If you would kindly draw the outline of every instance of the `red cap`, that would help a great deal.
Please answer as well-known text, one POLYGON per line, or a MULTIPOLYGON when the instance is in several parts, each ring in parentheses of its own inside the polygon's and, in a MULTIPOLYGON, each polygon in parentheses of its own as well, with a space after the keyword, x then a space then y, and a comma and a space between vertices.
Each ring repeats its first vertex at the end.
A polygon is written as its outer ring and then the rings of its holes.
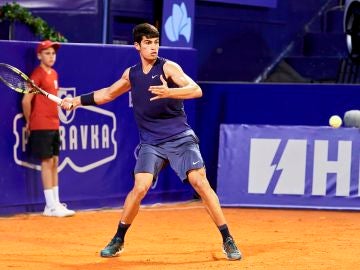
POLYGON ((52 47, 57 51, 60 46, 60 44, 55 42, 53 42, 49 40, 46 40, 42 41, 42 42, 38 44, 36 51, 38 53, 42 52, 41 51, 49 48, 52 47))

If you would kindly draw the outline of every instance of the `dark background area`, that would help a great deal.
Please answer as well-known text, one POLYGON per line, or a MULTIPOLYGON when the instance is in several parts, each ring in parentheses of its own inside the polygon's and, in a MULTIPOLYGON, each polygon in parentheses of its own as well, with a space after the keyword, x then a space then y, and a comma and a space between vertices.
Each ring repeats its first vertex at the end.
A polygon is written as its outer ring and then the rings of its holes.
MULTIPOLYGON (((276 8, 261 7, 203 1, 197 0, 195 4, 194 37, 194 47, 198 52, 197 62, 198 70, 197 79, 201 81, 252 81, 282 53, 291 42, 303 34, 304 26, 316 16, 323 5, 330 2, 334 4, 338 2, 333 0, 301 0, 278 0, 276 8)), ((64 0, 41 6, 42 1, 17 1, 30 9, 33 14, 42 18, 50 25, 60 32, 72 43, 88 43, 133 44, 131 30, 136 23, 149 22, 161 28, 162 0, 136 0, 128 1, 114 0, 110 1, 94 0, 80 0, 75 3, 64 0)), ((0 5, 8 1, 1 0, 0 5)))

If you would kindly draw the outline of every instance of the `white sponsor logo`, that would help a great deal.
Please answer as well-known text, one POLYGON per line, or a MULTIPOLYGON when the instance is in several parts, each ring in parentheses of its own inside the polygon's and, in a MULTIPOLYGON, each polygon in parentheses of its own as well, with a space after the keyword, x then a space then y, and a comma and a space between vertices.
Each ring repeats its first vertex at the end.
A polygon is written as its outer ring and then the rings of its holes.
POLYGON ((352 141, 347 141, 341 140, 337 142, 337 160, 329 160, 328 156, 329 150, 329 142, 326 140, 313 140, 313 144, 309 144, 307 140, 293 139, 286 140, 276 139, 251 139, 249 170, 249 176, 248 193, 264 194, 267 193, 293 195, 303 195, 310 192, 305 192, 305 179, 311 177, 311 195, 325 196, 327 191, 327 184, 328 174, 336 174, 336 196, 349 196, 350 192, 351 173, 352 141), (312 157, 308 153, 313 153, 312 157), (309 149, 310 146, 314 148, 309 149))
MULTIPOLYGON (((60 128, 61 150, 58 171, 63 170, 67 164, 76 172, 85 172, 105 164, 115 159, 117 155, 117 143, 115 138, 116 126, 116 118, 114 113, 94 106, 80 107, 74 111, 63 111, 59 108, 59 116, 61 124, 60 128), (73 120, 76 120, 75 111, 81 123, 73 123, 73 120)), ((27 167, 32 169, 41 170, 40 165, 34 161, 29 160, 25 153, 27 151, 26 146, 28 142, 25 130, 23 114, 19 113, 15 117, 13 121, 13 130, 16 140, 13 149, 15 163, 21 166, 27 167)), ((75 88, 68 88, 65 90, 59 91, 60 97, 67 96, 71 96, 75 95, 75 88), (63 92, 68 91, 72 92, 70 95, 63 92)))
POLYGON ((173 3, 172 10, 172 15, 167 18, 165 24, 164 23, 165 28, 165 32, 167 37, 170 41, 174 42, 179 40, 180 36, 183 36, 186 40, 188 44, 190 42, 192 27, 192 22, 191 17, 188 17, 186 5, 183 1, 180 5, 174 4, 173 3))

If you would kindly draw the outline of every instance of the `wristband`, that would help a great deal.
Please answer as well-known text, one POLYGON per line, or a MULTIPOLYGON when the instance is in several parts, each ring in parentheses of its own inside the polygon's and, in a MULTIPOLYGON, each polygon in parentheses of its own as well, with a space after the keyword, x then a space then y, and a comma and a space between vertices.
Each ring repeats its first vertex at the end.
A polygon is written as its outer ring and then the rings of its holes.
POLYGON ((88 94, 84 94, 80 96, 80 99, 81 105, 85 106, 90 105, 98 105, 95 103, 94 96, 94 92, 92 92, 88 94))

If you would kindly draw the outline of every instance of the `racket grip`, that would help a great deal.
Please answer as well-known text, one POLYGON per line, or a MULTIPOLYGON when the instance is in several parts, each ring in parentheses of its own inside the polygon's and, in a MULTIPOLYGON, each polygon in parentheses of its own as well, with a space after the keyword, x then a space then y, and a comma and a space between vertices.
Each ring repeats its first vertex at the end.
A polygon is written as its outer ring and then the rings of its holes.
POLYGON ((58 97, 52 94, 48 94, 47 97, 48 98, 53 101, 57 103, 59 105, 61 105, 62 101, 63 100, 58 97))

